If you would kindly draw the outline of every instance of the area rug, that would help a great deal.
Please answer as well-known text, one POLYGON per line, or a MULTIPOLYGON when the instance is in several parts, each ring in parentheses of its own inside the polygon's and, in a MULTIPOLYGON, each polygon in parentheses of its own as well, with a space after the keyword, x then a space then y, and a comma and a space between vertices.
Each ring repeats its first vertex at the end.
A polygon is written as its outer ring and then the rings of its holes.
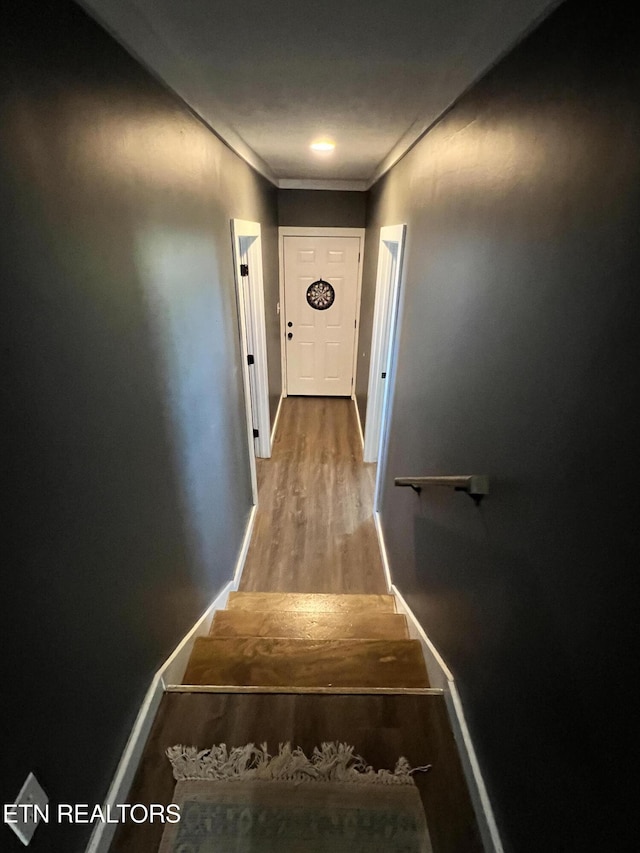
POLYGON ((287 744, 280 745, 277 755, 269 756, 265 744, 258 748, 252 744, 228 750, 225 743, 200 752, 196 747, 174 746, 167 751, 177 782, 173 802, 180 805, 181 821, 166 826, 158 853, 328 853, 433 853, 421 800, 411 774, 429 767, 411 769, 405 758, 399 759, 394 770, 373 770, 348 744, 330 742, 315 748, 311 757, 287 744))

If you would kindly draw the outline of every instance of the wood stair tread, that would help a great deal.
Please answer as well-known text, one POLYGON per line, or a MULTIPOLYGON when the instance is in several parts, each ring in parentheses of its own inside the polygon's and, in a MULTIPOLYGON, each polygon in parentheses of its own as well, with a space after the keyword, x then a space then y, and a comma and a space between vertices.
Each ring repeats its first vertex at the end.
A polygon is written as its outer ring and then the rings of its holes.
POLYGON ((396 613, 394 596, 386 594, 346 594, 247 592, 230 592, 227 604, 228 611, 237 609, 267 611, 329 612, 368 611, 396 613))
POLYGON ((395 613, 347 611, 341 612, 285 611, 260 611, 235 609, 215 612, 209 636, 224 637, 261 637, 315 639, 409 639, 405 615, 395 613))
POLYGON ((420 644, 414 640, 373 640, 367 639, 317 640, 258 637, 229 638, 227 637, 197 637, 182 684, 216 685, 312 687, 316 686, 351 687, 430 687, 420 644))

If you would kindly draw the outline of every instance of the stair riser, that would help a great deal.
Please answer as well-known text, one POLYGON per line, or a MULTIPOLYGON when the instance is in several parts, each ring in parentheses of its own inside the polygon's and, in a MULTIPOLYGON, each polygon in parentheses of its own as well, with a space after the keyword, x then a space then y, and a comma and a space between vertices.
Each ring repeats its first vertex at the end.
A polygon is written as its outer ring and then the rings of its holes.
POLYGON ((428 680, 420 645, 417 641, 355 640, 328 641, 284 640, 265 638, 219 638, 206 637, 197 639, 183 682, 187 684, 210 684, 282 686, 371 687, 429 687, 428 680))
POLYGON ((236 610, 216 611, 209 635, 217 637, 260 637, 316 639, 409 639, 405 615, 386 613, 308 613, 293 611, 267 612, 236 610))
POLYGON ((285 611, 338 613, 351 612, 378 612, 395 613, 395 598, 391 595, 363 595, 349 594, 345 595, 278 593, 255 593, 233 592, 229 595, 227 609, 232 610, 239 609, 256 611, 285 611))

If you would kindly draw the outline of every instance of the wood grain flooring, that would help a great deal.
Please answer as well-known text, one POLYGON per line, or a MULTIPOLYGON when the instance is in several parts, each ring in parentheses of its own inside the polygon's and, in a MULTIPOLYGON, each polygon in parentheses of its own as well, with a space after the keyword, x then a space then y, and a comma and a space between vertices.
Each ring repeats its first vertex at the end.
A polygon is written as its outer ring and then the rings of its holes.
POLYGON ((254 530, 240 585, 240 590, 343 593, 385 593, 386 585, 372 515, 375 465, 364 464, 353 401, 345 398, 289 397, 283 401, 271 459, 258 461, 259 503, 254 530))
POLYGON ((307 639, 355 639, 408 639, 409 635, 405 616, 401 614, 378 612, 364 612, 328 613, 285 611, 273 611, 267 612, 235 609, 215 612, 209 635, 220 637, 285 637, 307 639))
POLYGON ((415 640, 344 639, 316 640, 264 637, 209 637, 196 639, 183 680, 183 684, 204 685, 237 685, 367 687, 406 687, 411 688, 430 687, 420 643, 415 640))
MULTIPOLYGON (((171 803, 175 783, 164 750, 176 744, 194 745, 203 748, 223 742, 230 747, 266 741, 271 752, 276 751, 279 743, 289 741, 310 753, 321 741, 337 740, 351 744, 376 768, 393 767, 398 757, 403 754, 414 767, 431 764, 432 770, 415 776, 425 809, 434 853, 481 853, 482 847, 442 696, 345 696, 234 694, 166 694, 163 698, 140 763, 129 798, 129 803, 171 803)), ((159 823, 126 824, 119 826, 110 853, 153 853, 157 850, 163 828, 159 823)))
MULTIPOLYGON (((264 680, 264 659, 285 669, 274 681, 291 679, 293 658, 318 682, 318 672, 333 681, 338 671, 362 681, 362 667, 354 666, 363 638, 374 660, 397 669, 393 643, 406 639, 406 620, 395 612, 395 600, 386 594, 386 586, 371 514, 374 466, 364 466, 352 400, 292 397, 284 400, 272 460, 258 460, 260 506, 240 587, 244 594, 231 594, 227 610, 216 613, 210 637, 197 640, 186 677, 211 681, 215 676, 208 668, 218 655, 212 648, 226 643, 236 650, 235 676, 243 687, 184 687, 213 692, 165 693, 127 799, 129 803, 170 804, 175 784, 165 750, 176 743, 206 748, 222 742, 230 747, 265 742, 272 753, 286 740, 308 752, 324 741, 348 742, 376 768, 393 767, 401 754, 415 767, 431 763, 432 769, 415 777, 426 813, 434 853, 482 853, 481 842, 442 694, 334 694, 291 692, 291 687, 246 687, 256 680, 256 660, 263 658, 257 680, 264 680), (311 645, 319 652, 320 663, 308 657, 311 645)), ((164 827, 159 823, 127 824, 119 826, 109 853, 156 853, 164 827)), ((407 670, 427 684, 422 655, 407 670)), ((336 687, 297 687, 302 691, 340 690, 336 687)))
POLYGON ((362 612, 395 613, 395 597, 387 594, 349 594, 335 595, 331 594, 263 593, 230 592, 227 604, 229 610, 238 609, 260 611, 291 611, 321 613, 362 612))

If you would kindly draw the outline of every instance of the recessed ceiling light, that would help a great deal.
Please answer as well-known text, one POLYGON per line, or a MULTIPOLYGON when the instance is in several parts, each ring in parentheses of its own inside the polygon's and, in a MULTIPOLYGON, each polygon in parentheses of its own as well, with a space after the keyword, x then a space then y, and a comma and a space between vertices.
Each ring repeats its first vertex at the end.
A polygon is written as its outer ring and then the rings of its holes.
POLYGON ((317 152, 322 152, 324 153, 333 151, 335 147, 335 143, 328 140, 320 140, 313 142, 310 146, 311 149, 317 152))

